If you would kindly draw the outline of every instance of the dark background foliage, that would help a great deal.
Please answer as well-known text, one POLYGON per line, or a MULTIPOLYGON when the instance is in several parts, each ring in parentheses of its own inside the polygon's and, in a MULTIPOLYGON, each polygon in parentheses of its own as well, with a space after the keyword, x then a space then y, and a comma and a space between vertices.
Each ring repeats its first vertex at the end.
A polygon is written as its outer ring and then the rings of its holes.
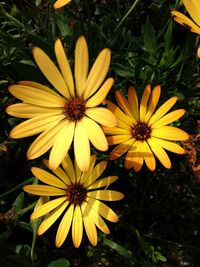
MULTIPOLYGON (((9 0, 0 2, 0 86, 1 100, 0 111, 0 205, 0 266, 5 267, 41 266, 56 267, 79 266, 95 267, 100 266, 155 267, 179 267, 183 266, 196 267, 200 266, 200 180, 198 156, 199 150, 198 142, 199 90, 199 62, 196 56, 198 37, 187 29, 173 22, 169 11, 175 8, 185 12, 184 6, 179 6, 180 1, 148 0, 132 1, 108 0, 74 0, 68 5, 57 11, 52 8, 53 1, 25 0, 9 0), (120 176, 119 181, 112 187, 125 194, 125 199, 111 205, 120 217, 118 224, 109 224, 111 234, 107 237, 99 232, 99 241, 97 247, 92 247, 85 236, 79 249, 73 248, 70 235, 61 249, 56 249, 54 244, 56 225, 41 237, 36 238, 35 233, 36 225, 30 225, 29 220, 30 214, 35 204, 36 199, 23 193, 22 186, 33 181, 30 166, 40 166, 41 159, 27 162, 26 151, 32 139, 15 140, 9 139, 9 131, 21 120, 8 116, 5 112, 5 107, 17 101, 8 93, 7 86, 22 80, 30 80, 49 84, 37 68, 32 56, 32 46, 39 46, 54 59, 53 46, 55 39, 61 37, 72 65, 76 39, 82 34, 86 37, 92 63, 99 51, 108 46, 112 52, 110 75, 115 78, 115 84, 108 97, 114 102, 114 91, 120 89, 126 96, 128 86, 134 84, 140 96, 146 84, 162 84, 162 95, 160 103, 175 95, 179 98, 176 108, 183 107, 187 110, 186 116, 173 124, 189 132, 191 140, 182 144, 186 150, 186 155, 169 154, 173 164, 172 169, 166 170, 157 161, 157 170, 152 173, 144 167, 141 172, 127 171, 123 166, 123 157, 113 162, 109 161, 107 173, 120 176)), ((108 159, 108 153, 102 154, 94 150, 100 160, 104 158, 108 159)))

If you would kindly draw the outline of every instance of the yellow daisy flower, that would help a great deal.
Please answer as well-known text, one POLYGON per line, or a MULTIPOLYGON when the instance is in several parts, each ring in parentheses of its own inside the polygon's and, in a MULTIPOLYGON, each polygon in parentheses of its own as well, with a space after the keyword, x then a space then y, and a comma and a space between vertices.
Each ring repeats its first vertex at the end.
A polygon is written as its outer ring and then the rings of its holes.
POLYGON ((188 27, 191 31, 192 32, 199 34, 200 34, 200 1, 198 0, 182 0, 183 3, 186 9, 190 15, 192 17, 193 21, 183 14, 175 10, 171 11, 171 13, 175 21, 176 21, 184 26, 188 27))
POLYGON ((114 82, 113 78, 109 78, 103 83, 109 69, 111 54, 108 48, 101 50, 88 75, 89 61, 87 43, 82 35, 77 41, 75 51, 75 67, 74 65, 75 85, 69 63, 63 47, 59 38, 55 43, 55 53, 60 70, 40 48, 36 47, 33 50, 33 55, 38 66, 45 76, 55 89, 54 91, 39 83, 28 81, 22 81, 15 85, 11 85, 9 88, 10 93, 24 102, 11 105, 6 109, 7 113, 13 116, 21 118, 29 118, 12 129, 10 133, 10 138, 22 138, 38 134, 40 134, 31 145, 28 150, 27 155, 28 159, 34 159, 40 156, 52 148, 50 153, 49 164, 51 169, 56 169, 62 161, 73 141, 74 147, 75 158, 79 167, 83 171, 87 171, 89 166, 90 154, 90 141, 98 150, 105 151, 108 149, 108 144, 104 133, 100 125, 111 127, 116 126, 116 118, 111 111, 103 107, 97 107, 106 97, 114 82))
POLYGON ((159 85, 155 87, 152 91, 150 85, 147 85, 145 89, 139 107, 138 104, 138 98, 134 87, 132 85, 128 90, 128 102, 120 91, 116 91, 116 99, 119 107, 108 101, 108 107, 116 116, 118 120, 117 126, 113 128, 104 127, 105 134, 109 135, 107 138, 109 145, 114 145, 118 144, 112 151, 110 154, 110 159, 113 160, 119 157, 123 154, 127 152, 125 159, 125 166, 128 170, 133 167, 135 171, 139 171, 142 167, 144 160, 149 170, 154 171, 156 167, 155 155, 163 165, 167 168, 171 167, 170 159, 164 149, 180 154, 185 153, 184 149, 172 141, 182 141, 188 139, 188 134, 185 132, 175 127, 168 126, 168 124, 180 118, 185 113, 185 109, 179 109, 166 114, 177 101, 177 97, 173 97, 167 101, 154 112, 160 97, 161 89, 159 85))
POLYGON ((57 0, 54 4, 54 9, 58 9, 62 7, 72 1, 70 0, 57 0))
MULTIPOLYGON (((74 167, 68 153, 62 163, 62 168, 60 167, 53 171, 54 175, 40 168, 34 167, 32 169, 32 173, 39 180, 47 185, 27 185, 23 187, 25 191, 34 195, 53 197, 55 197, 36 209, 31 216, 31 220, 44 216, 38 230, 38 235, 41 235, 48 230, 62 214, 62 218, 58 228, 55 241, 56 247, 60 247, 64 242, 68 234, 71 226, 73 243, 76 248, 81 244, 83 233, 83 229, 84 227, 90 243, 95 246, 97 243, 97 226, 104 234, 109 234, 110 232, 104 220, 106 219, 112 222, 118 222, 118 217, 114 211, 101 201, 114 201, 121 200, 124 196, 121 192, 106 189, 109 185, 119 178, 116 176, 109 176, 98 179, 105 169, 107 165, 107 161, 102 161, 95 166, 96 156, 92 154, 88 171, 83 173, 79 168, 75 162, 74 167)), ((47 167, 49 167, 49 163, 46 159, 44 162, 47 167)))

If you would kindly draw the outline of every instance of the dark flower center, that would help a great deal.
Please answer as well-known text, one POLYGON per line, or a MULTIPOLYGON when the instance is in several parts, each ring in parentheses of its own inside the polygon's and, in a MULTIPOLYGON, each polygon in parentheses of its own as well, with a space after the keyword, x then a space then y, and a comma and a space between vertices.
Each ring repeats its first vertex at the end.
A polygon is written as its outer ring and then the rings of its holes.
POLYGON ((142 122, 138 122, 138 123, 132 126, 131 127, 131 133, 133 137, 137 140, 143 141, 148 139, 150 137, 151 131, 151 127, 146 124, 147 123, 142 122))
POLYGON ((87 190, 80 184, 73 184, 69 186, 67 190, 67 200, 71 203, 69 204, 79 205, 79 206, 86 200, 87 190))
POLYGON ((77 121, 81 119, 84 115, 85 111, 85 102, 82 98, 76 97, 72 97, 65 103, 64 110, 64 114, 67 116, 65 117, 71 121, 77 121))

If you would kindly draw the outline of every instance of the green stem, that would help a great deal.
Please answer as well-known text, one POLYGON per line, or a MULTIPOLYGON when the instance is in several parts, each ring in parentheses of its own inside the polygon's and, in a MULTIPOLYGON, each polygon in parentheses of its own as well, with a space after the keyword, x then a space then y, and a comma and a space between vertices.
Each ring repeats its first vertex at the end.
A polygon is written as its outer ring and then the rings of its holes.
POLYGON ((118 29, 125 20, 130 14, 134 9, 139 2, 141 0, 135 0, 135 1, 131 7, 121 20, 118 24, 114 30, 115 31, 118 29))
POLYGON ((0 194, 0 198, 2 198, 14 192, 15 191, 16 191, 20 188, 29 183, 32 183, 34 181, 35 177, 32 177, 27 180, 16 186, 12 188, 8 191, 1 195, 0 194))
POLYGON ((24 209, 20 209, 18 213, 18 216, 21 216, 28 212, 28 211, 33 209, 35 206, 37 202, 36 200, 35 202, 34 202, 25 208, 24 209))

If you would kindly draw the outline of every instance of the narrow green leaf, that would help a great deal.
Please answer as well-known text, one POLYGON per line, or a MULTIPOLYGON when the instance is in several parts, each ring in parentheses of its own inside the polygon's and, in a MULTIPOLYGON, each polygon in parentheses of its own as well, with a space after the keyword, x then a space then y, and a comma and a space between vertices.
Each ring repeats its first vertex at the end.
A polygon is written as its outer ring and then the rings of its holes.
POLYGON ((144 46, 147 52, 154 54, 156 54, 157 48, 156 40, 156 36, 155 31, 153 27, 149 22, 148 20, 147 20, 144 26, 144 46))
POLYGON ((60 258, 60 259, 53 261, 49 264, 48 263, 47 267, 69 267, 70 265, 69 261, 68 260, 64 258, 60 258))

